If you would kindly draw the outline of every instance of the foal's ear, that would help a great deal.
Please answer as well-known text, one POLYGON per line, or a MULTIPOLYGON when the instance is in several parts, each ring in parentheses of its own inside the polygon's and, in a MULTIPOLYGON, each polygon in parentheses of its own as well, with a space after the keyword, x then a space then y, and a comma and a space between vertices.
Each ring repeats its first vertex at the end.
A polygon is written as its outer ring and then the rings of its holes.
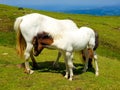
POLYGON ((43 33, 39 33, 37 36, 38 39, 48 39, 52 37, 48 34, 49 33, 44 32, 43 33))
POLYGON ((51 39, 52 38, 48 33, 44 32, 43 31, 42 38, 43 39, 51 39))
POLYGON ((37 39, 37 37, 35 36, 32 41, 33 46, 35 43, 36 45, 37 39))

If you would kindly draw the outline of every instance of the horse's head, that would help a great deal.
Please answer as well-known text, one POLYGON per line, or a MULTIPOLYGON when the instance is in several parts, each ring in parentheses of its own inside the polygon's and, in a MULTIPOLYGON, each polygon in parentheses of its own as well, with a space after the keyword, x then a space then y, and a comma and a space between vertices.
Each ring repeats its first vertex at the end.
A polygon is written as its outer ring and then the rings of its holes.
POLYGON ((31 43, 33 43, 34 51, 34 55, 37 56, 38 56, 45 47, 47 45, 51 45, 53 43, 53 39, 48 33, 44 32, 38 34, 36 34, 38 35, 33 38, 33 42, 31 43))
POLYGON ((42 45, 38 45, 38 39, 36 35, 33 39, 32 44, 33 44, 34 52, 33 51, 34 56, 38 56, 42 50, 43 49, 42 45), (40 47, 40 51, 39 49, 40 47), (39 47, 39 48, 38 49, 38 47, 39 47))

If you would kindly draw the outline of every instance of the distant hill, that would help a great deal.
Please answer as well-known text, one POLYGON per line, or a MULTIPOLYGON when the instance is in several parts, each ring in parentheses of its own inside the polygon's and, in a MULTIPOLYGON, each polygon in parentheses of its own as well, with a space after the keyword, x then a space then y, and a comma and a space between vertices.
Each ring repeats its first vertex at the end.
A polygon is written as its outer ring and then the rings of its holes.
POLYGON ((87 9, 83 9, 71 10, 59 11, 61 12, 75 14, 88 14, 101 16, 105 15, 110 16, 119 16, 120 14, 120 6, 113 6, 109 7, 103 7, 99 8, 87 9))
POLYGON ((42 10, 54 12, 59 12, 71 14, 88 14, 100 16, 105 16, 103 15, 112 16, 119 16, 120 14, 120 5, 110 6, 99 7, 97 6, 87 6, 89 7, 83 6, 67 6, 63 5, 62 7, 58 5, 56 6, 57 5, 50 6, 49 5, 47 6, 48 5, 44 6, 40 5, 42 6, 36 5, 26 5, 22 7, 24 7, 38 10, 42 10))

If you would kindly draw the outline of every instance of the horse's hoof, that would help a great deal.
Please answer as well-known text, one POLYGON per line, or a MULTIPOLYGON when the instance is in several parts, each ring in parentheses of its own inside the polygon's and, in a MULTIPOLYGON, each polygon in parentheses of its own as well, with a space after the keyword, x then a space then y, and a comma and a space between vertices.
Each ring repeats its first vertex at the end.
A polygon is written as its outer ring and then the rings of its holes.
POLYGON ((59 68, 60 67, 59 64, 53 63, 53 68, 59 68))
POLYGON ((33 70, 29 70, 29 74, 33 74, 34 71, 33 70))

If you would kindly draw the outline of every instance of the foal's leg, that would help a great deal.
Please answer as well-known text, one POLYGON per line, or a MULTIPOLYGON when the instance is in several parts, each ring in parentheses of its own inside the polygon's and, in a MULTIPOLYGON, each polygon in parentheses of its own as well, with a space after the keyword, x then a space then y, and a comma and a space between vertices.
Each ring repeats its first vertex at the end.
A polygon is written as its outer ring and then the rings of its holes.
POLYGON ((29 65, 29 61, 30 53, 32 49, 33 45, 31 43, 27 43, 27 46, 24 54, 25 58, 25 65, 26 73, 32 74, 34 71, 30 69, 29 65))
MULTIPOLYGON (((56 60, 53 64, 53 67, 59 67, 59 64, 58 63, 60 58, 62 54, 59 50, 58 55, 56 60)), ((71 57, 73 61, 73 54, 71 57)), ((77 67, 73 66, 74 69, 77 67)))
MULTIPOLYGON (((92 64, 92 60, 93 56, 90 55, 94 52, 91 52, 91 50, 88 50, 89 59, 88 62, 88 68, 92 68, 93 67, 92 64)), ((86 62, 86 58, 83 50, 82 51, 80 54, 82 53, 82 58, 84 62, 86 62)))
POLYGON ((53 67, 59 67, 59 64, 58 63, 60 58, 62 54, 59 50, 56 61, 53 63, 53 67))
POLYGON ((33 55, 33 51, 31 51, 30 55, 31 61, 32 59, 33 68, 38 69, 38 65, 33 55))
MULTIPOLYGON (((73 59, 72 60, 73 56, 72 52, 66 52, 66 57, 68 68, 68 70, 70 74, 69 80, 72 81, 73 77, 73 68, 74 66, 72 61, 73 59)), ((68 77, 68 76, 67 75, 67 77, 68 77)))
POLYGON ((68 65, 68 61, 66 56, 66 52, 62 52, 63 56, 64 54, 64 58, 66 69, 66 73, 64 77, 68 79, 69 75, 69 70, 68 65))
POLYGON ((95 71, 95 75, 98 76, 99 74, 98 63, 97 64, 98 57, 97 59, 97 55, 94 51, 94 58, 96 70, 95 71))
POLYGON ((85 66, 84 67, 83 72, 86 72, 88 68, 88 65, 89 55, 87 47, 83 52, 84 52, 86 58, 85 62, 85 66))

